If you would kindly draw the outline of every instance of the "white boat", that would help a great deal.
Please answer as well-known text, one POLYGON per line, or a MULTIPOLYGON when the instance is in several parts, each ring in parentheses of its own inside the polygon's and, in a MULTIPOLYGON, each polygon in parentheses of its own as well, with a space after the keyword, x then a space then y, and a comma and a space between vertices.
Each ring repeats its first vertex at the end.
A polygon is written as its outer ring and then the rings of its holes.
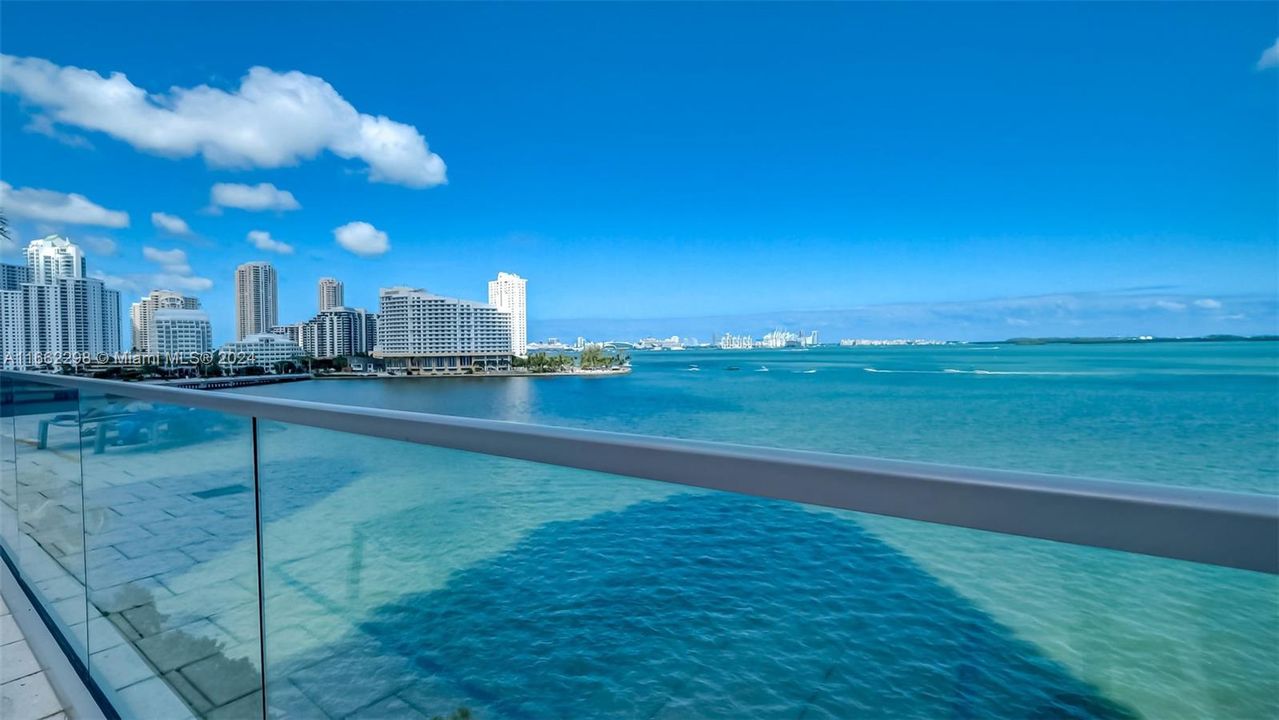
POLYGON ((755 371, 758 372, 769 372, 769 370, 766 365, 762 365, 755 371))

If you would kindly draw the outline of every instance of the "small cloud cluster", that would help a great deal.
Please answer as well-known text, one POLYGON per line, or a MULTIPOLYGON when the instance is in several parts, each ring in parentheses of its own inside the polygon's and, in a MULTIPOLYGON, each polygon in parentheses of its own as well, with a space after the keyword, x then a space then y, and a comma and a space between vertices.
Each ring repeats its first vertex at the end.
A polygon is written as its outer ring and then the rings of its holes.
POLYGON ((260 250, 282 254, 293 254, 294 248, 287 243, 272 238, 268 231, 254 230, 247 233, 247 240, 253 245, 260 250))
POLYGON ((386 233, 363 221, 355 221, 334 229, 333 233, 338 244, 345 249, 358 256, 369 257, 381 255, 387 252, 390 248, 388 237, 386 233))
POLYGON ((1277 38, 1274 44, 1263 51, 1256 65, 1257 70, 1264 70, 1279 67, 1279 38, 1277 38))
POLYGON ((92 149, 92 145, 86 137, 64 132, 57 128, 51 119, 43 115, 35 115, 23 129, 30 133, 43 135, 67 146, 88 149, 92 149))
POLYGON ((76 241, 85 247, 93 254, 103 256, 110 256, 115 255, 118 250, 118 244, 113 238, 99 235, 80 235, 75 238, 76 241))
MULTIPOLYGON (((445 161, 430 150, 424 137, 415 126, 359 111, 322 78, 296 71, 279 72, 262 66, 250 68, 235 87, 177 86, 155 93, 134 84, 126 75, 57 64, 42 58, 0 54, 0 91, 15 95, 30 115, 25 130, 71 146, 92 148, 89 139, 68 129, 103 133, 140 151, 171 158, 202 157, 210 167, 239 169, 292 167, 326 152, 344 159, 362 162, 369 180, 423 189, 448 182, 445 161)), ((78 194, 0 184, 0 201, 11 217, 59 232, 64 225, 85 225, 112 228, 129 227, 127 212, 108 209, 78 194)), ((252 212, 300 210, 301 205, 292 193, 265 182, 254 184, 220 182, 212 185, 207 213, 219 214, 227 207, 252 212)), ((367 222, 353 222, 333 230, 338 244, 358 257, 385 255, 390 246, 387 235, 367 222)), ((154 227, 172 237, 195 238, 190 225, 179 215, 157 211, 149 216, 154 227)), ((291 255, 295 248, 260 229, 248 232, 247 241, 260 250, 291 255)), ((144 248, 144 256, 169 268, 168 274, 202 285, 184 261, 180 274, 171 271, 180 264, 162 259, 155 248, 144 248)), ((119 245, 110 237, 82 238, 87 248, 99 255, 116 254, 119 245)), ((6 250, 17 243, 5 240, 6 250)))
POLYGON ((15 188, 6 182, 0 180, 0 205, 13 218, 58 224, 86 225, 116 228, 129 226, 129 217, 126 212, 107 209, 79 194, 32 188, 15 188))
POLYGON ((165 288, 193 292, 207 291, 213 287, 213 281, 207 278, 195 275, 184 250, 178 249, 165 250, 147 246, 142 249, 144 259, 159 266, 159 271, 152 273, 136 273, 125 275, 112 275, 96 270, 90 272, 91 276, 102 281, 110 288, 128 292, 144 293, 156 288, 165 288))
POLYGON ((1182 312, 1191 307, 1203 310, 1215 311, 1223 308, 1223 303, 1217 299, 1209 298, 1200 298, 1192 300, 1180 299, 1158 298, 1151 301, 1151 307, 1171 312, 1182 312))
POLYGON ((92 70, 55 64, 45 59, 0 54, 0 90, 19 96, 26 104, 43 112, 37 128, 52 129, 58 124, 105 133, 142 151, 172 158, 202 156, 210 166, 233 168, 274 168, 295 165, 326 150, 341 158, 359 160, 368 166, 369 180, 422 188, 446 183, 446 166, 441 157, 430 151, 423 135, 413 126, 358 111, 324 79, 296 71, 278 72, 265 67, 252 67, 232 92, 204 85, 171 88, 167 93, 153 94, 134 84, 122 73, 116 71, 105 77, 92 70))
POLYGON ((217 183, 211 188, 210 199, 210 207, 215 210, 223 208, 235 208, 250 211, 287 211, 296 210, 301 207, 291 192, 280 189, 270 183, 261 183, 254 185, 231 183, 217 183))
POLYGON ((185 251, 180 249, 163 250, 148 246, 143 248, 143 258, 160 266, 160 272, 149 275, 149 285, 153 288, 160 287, 191 291, 206 291, 213 286, 212 280, 195 275, 191 267, 185 251))
POLYGON ((155 227, 171 235, 182 237, 186 237, 192 235, 192 231, 186 222, 181 218, 177 216, 162 212, 153 212, 151 215, 151 221, 155 227))
POLYGON ((109 274, 97 269, 89 271, 89 276, 95 279, 102 281, 106 287, 123 292, 144 292, 143 287, 143 283, 139 281, 139 276, 121 276, 109 274))

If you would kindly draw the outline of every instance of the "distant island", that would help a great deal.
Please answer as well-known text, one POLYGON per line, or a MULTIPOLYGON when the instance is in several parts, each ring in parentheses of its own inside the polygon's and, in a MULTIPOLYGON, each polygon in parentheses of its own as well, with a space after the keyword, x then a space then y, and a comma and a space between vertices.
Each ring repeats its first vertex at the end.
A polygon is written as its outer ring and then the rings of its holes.
POLYGON ((967 344, 1004 344, 1027 345, 1070 344, 1138 344, 1161 343, 1212 342, 1244 342, 1279 341, 1279 335, 1242 336, 1238 335, 1209 335, 1194 337, 1160 337, 1150 336, 1128 337, 1056 337, 1034 338, 1012 338, 1004 341, 982 342, 973 342, 967 344))

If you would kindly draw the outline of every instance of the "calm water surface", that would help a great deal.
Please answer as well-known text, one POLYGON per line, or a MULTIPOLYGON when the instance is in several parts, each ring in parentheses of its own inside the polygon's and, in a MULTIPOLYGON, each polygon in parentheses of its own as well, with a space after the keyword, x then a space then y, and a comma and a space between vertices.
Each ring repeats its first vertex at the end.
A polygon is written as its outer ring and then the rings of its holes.
MULTIPOLYGON (((466 705, 494 717, 1279 717, 1279 583, 1267 576, 902 521, 784 504, 294 428, 264 438, 264 498, 279 540, 275 572, 306 596, 332 599, 308 624, 334 627, 324 640, 277 648, 280 702, 300 690, 311 702, 351 711, 312 677, 340 658, 347 672, 369 672, 392 659, 415 677, 416 708, 466 705), (290 550, 350 532, 362 550, 308 561, 290 550)), ((378 407, 938 462, 1276 494, 1279 485, 1279 343, 1208 343, 1167 345, 933 347, 635 353, 633 374, 624 377, 484 378, 317 381, 254 388, 240 392, 378 407)))
POLYGON ((1279 343, 1207 343, 1170 345, 912 347, 908 348, 831 348, 806 351, 699 351, 634 353, 635 371, 627 377, 469 378, 309 382, 252 388, 258 394, 367 406, 937 462, 1271 493, 1279 493, 1279 343))

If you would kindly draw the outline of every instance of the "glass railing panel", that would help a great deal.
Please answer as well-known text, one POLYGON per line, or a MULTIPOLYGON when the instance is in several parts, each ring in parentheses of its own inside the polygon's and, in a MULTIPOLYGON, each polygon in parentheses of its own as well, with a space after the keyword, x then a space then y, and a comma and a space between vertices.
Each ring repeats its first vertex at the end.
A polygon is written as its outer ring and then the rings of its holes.
POLYGON ((90 671, 124 716, 144 718, 216 717, 261 718, 261 674, 252 419, 180 406, 138 401, 127 397, 85 393, 81 405, 85 490, 85 531, 90 560, 88 568, 90 671))
POLYGON ((272 712, 293 716, 447 717, 464 709, 477 718, 977 717, 1002 718, 1274 717, 1279 707, 1279 580, 1275 576, 825 509, 269 422, 259 425, 268 698, 272 712))
POLYGON ((5 422, 10 436, 4 443, 13 454, 12 466, 0 488, 0 499, 7 517, 5 542, 7 550, 16 563, 19 573, 82 661, 87 657, 85 568, 86 562, 82 508, 82 477, 77 390, 52 384, 23 379, 5 381, 4 392, 5 422))
POLYGON ((11 378, 6 373, 0 373, 0 545, 11 557, 16 559, 17 535, 17 506, 15 412, 11 378))

